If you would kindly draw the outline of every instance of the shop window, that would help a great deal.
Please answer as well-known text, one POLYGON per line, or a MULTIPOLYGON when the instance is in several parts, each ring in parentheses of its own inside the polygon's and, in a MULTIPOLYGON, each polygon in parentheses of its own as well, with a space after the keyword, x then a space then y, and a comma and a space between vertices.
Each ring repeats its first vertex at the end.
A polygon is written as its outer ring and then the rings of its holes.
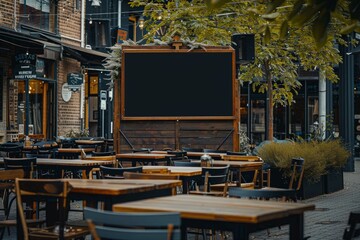
POLYGON ((56 8, 55 0, 20 0, 20 23, 36 28, 47 31, 55 32, 56 8))

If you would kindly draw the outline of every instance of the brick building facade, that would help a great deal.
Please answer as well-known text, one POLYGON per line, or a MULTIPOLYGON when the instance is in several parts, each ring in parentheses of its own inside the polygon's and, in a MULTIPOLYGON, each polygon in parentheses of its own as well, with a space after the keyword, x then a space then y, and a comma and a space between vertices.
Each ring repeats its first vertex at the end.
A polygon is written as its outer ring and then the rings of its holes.
POLYGON ((84 87, 88 81, 86 67, 91 66, 102 67, 101 63, 107 54, 83 48, 85 41, 85 5, 87 1, 83 0, 1 0, 0 5, 0 88, 1 92, 0 99, 0 143, 13 140, 28 135, 34 138, 54 139, 54 137, 64 135, 71 130, 79 132, 84 127, 83 120, 87 116, 80 112, 85 112, 87 102, 84 87), (75 73, 82 77, 83 83, 78 91, 72 92, 66 86, 69 73, 75 73))

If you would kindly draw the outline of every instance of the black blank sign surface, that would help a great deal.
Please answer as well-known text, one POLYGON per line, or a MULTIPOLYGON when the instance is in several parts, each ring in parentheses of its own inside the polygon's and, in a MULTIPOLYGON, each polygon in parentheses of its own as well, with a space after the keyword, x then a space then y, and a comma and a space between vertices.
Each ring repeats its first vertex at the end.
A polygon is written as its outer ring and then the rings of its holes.
POLYGON ((232 85, 232 52, 213 52, 209 53, 203 52, 191 52, 189 53, 125 53, 124 58, 125 94, 124 112, 122 116, 129 117, 155 117, 208 116, 233 116, 232 85))

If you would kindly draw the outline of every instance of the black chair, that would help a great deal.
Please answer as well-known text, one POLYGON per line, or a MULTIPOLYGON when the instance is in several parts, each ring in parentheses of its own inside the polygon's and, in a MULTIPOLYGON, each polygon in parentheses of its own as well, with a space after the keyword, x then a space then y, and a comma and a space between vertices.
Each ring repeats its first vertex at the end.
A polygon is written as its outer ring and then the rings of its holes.
POLYGON ((22 156, 22 150, 21 152, 22 147, 17 143, 12 143, 8 142, 10 143, 5 143, 0 145, 0 152, 3 152, 5 157, 18 157, 18 158, 22 156))
POLYGON ((155 149, 151 148, 139 148, 137 149, 132 149, 133 154, 134 153, 141 152, 145 152, 149 153, 155 149))
POLYGON ((227 153, 227 150, 223 150, 211 149, 203 149, 203 152, 206 153, 227 153))
POLYGON ((201 165, 201 163, 199 162, 192 162, 188 160, 186 161, 173 161, 174 166, 190 167, 200 167, 201 165))
POLYGON ((150 240, 181 240, 181 233, 180 229, 181 221, 180 214, 172 212, 173 213, 132 213, 116 212, 96 210, 97 209, 84 208, 84 217, 88 222, 91 233, 94 240, 107 239, 124 239, 141 240, 145 239, 150 240))
POLYGON ((174 165, 174 161, 188 161, 187 152, 183 151, 167 151, 167 154, 174 155, 170 157, 168 157, 168 161, 169 165, 174 165))
POLYGON ((5 169, 23 169, 25 174, 25 178, 36 178, 37 176, 37 168, 36 170, 37 164, 37 158, 35 157, 31 157, 33 158, 4 158, 4 165, 5 169))
POLYGON ((119 168, 108 167, 104 166, 100 166, 100 174, 101 178, 105 179, 122 178, 123 178, 123 173, 126 172, 131 172, 142 173, 142 166, 135 167, 119 168))
POLYGON ((117 154, 113 151, 103 152, 96 152, 95 151, 91 152, 91 155, 94 156, 112 156, 117 154))
POLYGON ((197 148, 186 147, 182 147, 182 151, 189 152, 203 152, 203 149, 197 148))
POLYGON ((245 156, 248 154, 245 152, 238 152, 230 151, 226 151, 226 154, 229 155, 236 155, 245 156))
POLYGON ((285 189, 281 191, 275 190, 267 190, 265 191, 261 189, 247 189, 239 187, 230 187, 229 190, 229 197, 247 198, 265 200, 275 199, 278 200, 291 200, 296 201, 296 191, 293 189, 285 189))
POLYGON ((349 240, 354 239, 360 236, 360 212, 350 212, 348 223, 349 226, 345 229, 343 237, 343 240, 349 240))

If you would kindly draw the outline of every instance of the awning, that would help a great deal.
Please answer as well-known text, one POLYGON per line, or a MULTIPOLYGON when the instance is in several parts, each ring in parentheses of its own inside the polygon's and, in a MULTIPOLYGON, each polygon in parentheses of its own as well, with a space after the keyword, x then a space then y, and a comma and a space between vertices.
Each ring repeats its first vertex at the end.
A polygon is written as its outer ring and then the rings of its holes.
POLYGON ((31 33, 31 35, 35 36, 42 39, 62 46, 63 50, 62 52, 63 56, 64 56, 75 59, 82 63, 84 65, 102 65, 102 64, 104 60, 105 59, 110 56, 109 54, 98 51, 93 50, 84 48, 79 46, 76 46, 65 43, 58 38, 56 38, 40 33, 31 33))
POLYGON ((1 50, 5 50, 9 51, 10 50, 16 52, 28 52, 34 54, 43 54, 44 50, 44 44, 35 40, 31 37, 27 35, 17 32, 9 30, 1 29, 0 30, 0 42, 1 50))
POLYGON ((80 47, 76 46, 74 46, 62 43, 63 49, 63 56, 67 56, 68 57, 73 58, 79 61, 84 65, 102 65, 103 61, 108 57, 110 56, 109 54, 93 50, 80 47))

